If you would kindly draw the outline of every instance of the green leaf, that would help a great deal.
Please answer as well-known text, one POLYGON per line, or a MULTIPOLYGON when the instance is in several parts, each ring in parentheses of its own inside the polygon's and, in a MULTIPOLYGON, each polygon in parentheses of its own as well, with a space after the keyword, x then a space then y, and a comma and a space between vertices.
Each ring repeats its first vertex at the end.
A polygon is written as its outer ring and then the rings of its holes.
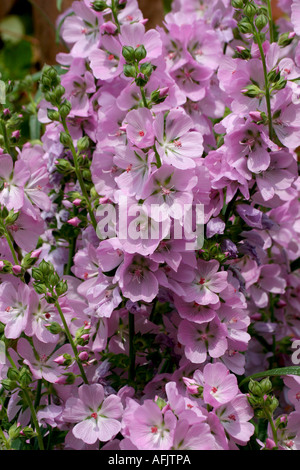
POLYGON ((38 120, 36 115, 32 115, 29 120, 30 136, 31 141, 33 141, 38 140, 41 134, 41 125, 39 121, 38 120))
POLYGON ((278 368, 273 369, 266 371, 257 373, 247 377, 243 379, 239 385, 240 386, 241 386, 246 383, 251 379, 256 379, 271 376, 280 376, 293 375, 300 376, 300 366, 288 366, 290 367, 278 368))
POLYGON ((62 7, 62 0, 57 0, 56 2, 58 11, 61 11, 62 7))

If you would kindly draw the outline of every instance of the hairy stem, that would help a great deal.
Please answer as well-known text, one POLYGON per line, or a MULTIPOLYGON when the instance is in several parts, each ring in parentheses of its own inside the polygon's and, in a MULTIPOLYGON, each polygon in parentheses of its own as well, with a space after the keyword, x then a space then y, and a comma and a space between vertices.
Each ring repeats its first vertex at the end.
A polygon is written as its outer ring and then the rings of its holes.
POLYGON ((45 450, 43 440, 38 422, 36 412, 31 400, 30 396, 27 389, 26 388, 22 388, 24 394, 31 413, 31 415, 34 425, 37 435, 37 437, 40 451, 41 450, 45 450))
POLYGON ((93 226, 96 231, 97 226, 97 222, 94 214, 92 208, 91 204, 85 184, 82 176, 78 162, 77 153, 73 144, 72 139, 70 134, 66 123, 66 119, 62 119, 62 123, 65 131, 67 133, 71 140, 70 149, 72 153, 76 175, 80 185, 82 193, 86 200, 88 210, 91 220, 93 226))
POLYGON ((59 313, 62 322, 64 327, 65 332, 67 336, 69 342, 72 348, 74 355, 76 361, 80 370, 81 375, 83 380, 85 384, 89 384, 88 380, 84 371, 83 366, 79 358, 78 351, 76 346, 74 342, 68 326, 61 308, 58 301, 55 302, 55 307, 56 307, 59 313))
POLYGON ((269 136, 272 141, 273 138, 273 131, 272 118, 271 105, 270 92, 269 85, 267 68, 266 63, 265 56, 262 45, 260 34, 257 30, 255 34, 255 35, 259 49, 262 61, 264 74, 265 84, 265 93, 266 101, 268 116, 269 136))

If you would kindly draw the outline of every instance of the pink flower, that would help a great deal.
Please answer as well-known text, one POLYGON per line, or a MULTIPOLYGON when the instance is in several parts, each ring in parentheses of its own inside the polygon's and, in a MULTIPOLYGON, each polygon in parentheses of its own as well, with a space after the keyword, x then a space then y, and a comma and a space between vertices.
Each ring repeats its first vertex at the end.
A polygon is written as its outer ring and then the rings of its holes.
POLYGON ((170 111, 164 120, 164 114, 159 114, 155 121, 154 125, 155 135, 157 140, 156 149, 164 162, 177 168, 182 169, 194 168, 196 165, 194 159, 201 157, 203 152, 203 136, 198 132, 189 130, 193 127, 193 123, 190 117, 186 115, 182 109, 175 109, 170 111))
POLYGON ((151 147, 154 143, 153 120, 152 114, 147 108, 142 108, 137 110, 133 110, 128 113, 126 117, 127 125, 126 129, 127 135, 131 142, 135 145, 140 148, 144 148, 151 147))
POLYGON ((66 402, 65 409, 63 413, 64 420, 71 423, 76 423, 72 430, 73 435, 87 444, 94 444, 98 440, 102 442, 110 441, 121 429, 121 424, 119 420, 121 418, 123 409, 120 398, 115 395, 111 395, 105 398, 103 385, 98 384, 82 385, 78 390, 78 398, 70 397, 66 402))
POLYGON ((67 353, 72 355, 72 350, 71 345, 67 344, 56 350, 56 345, 52 343, 45 344, 34 337, 33 340, 33 348, 25 338, 20 338, 18 342, 18 353, 24 360, 24 364, 28 365, 35 379, 44 379, 51 383, 55 383, 62 374, 64 372, 55 361, 56 358, 67 353))
POLYGON ((207 403, 214 407, 217 407, 223 404, 230 402, 238 393, 237 379, 234 375, 229 373, 228 369, 221 363, 216 363, 214 364, 207 364, 203 370, 204 384, 203 397, 206 403, 207 403))
POLYGON ((209 425, 205 423, 194 424, 190 426, 187 420, 181 420, 177 425, 174 437, 174 443, 172 449, 175 449, 179 451, 184 450, 214 450, 214 438, 211 432, 209 425))
POLYGON ((224 271, 218 272, 219 264, 217 260, 211 260, 207 262, 202 260, 198 260, 197 269, 195 272, 195 277, 192 284, 186 286, 184 298, 188 303, 193 301, 201 305, 215 304, 219 301, 219 297, 217 294, 221 293, 227 286, 227 272, 224 271))
POLYGON ((251 408, 245 395, 238 395, 232 399, 230 403, 225 404, 217 408, 215 412, 224 428, 227 433, 233 438, 235 442, 241 445, 245 445, 247 443, 254 432, 254 425, 248 422, 253 416, 253 411, 251 408))
POLYGON ((180 343, 184 345, 185 355, 191 362, 200 364, 206 361, 208 353, 211 357, 216 358, 221 357, 225 352, 227 348, 226 331, 219 321, 215 318, 209 323, 197 324, 184 320, 179 324, 178 333, 178 339, 180 343))
POLYGON ((14 164, 11 156, 7 154, 2 154, 4 155, 0 155, 0 177, 4 183, 4 187, 0 194, 0 204, 5 205, 8 210, 14 209, 17 210, 21 209, 24 203, 24 187, 30 176, 30 173, 28 168, 24 162, 19 160, 14 164))
POLYGON ((6 338, 17 339, 25 329, 27 325, 30 311, 32 306, 32 299, 35 292, 30 287, 23 283, 13 284, 9 282, 5 282, 0 285, 0 321, 6 325, 4 330, 6 338))
POLYGON ((130 427, 130 439, 135 446, 139 449, 146 450, 168 450, 172 447, 175 429, 177 420, 173 412, 169 410, 164 413, 161 411, 157 404, 150 400, 146 400, 142 406, 136 406, 132 412, 131 419, 132 423, 130 427))

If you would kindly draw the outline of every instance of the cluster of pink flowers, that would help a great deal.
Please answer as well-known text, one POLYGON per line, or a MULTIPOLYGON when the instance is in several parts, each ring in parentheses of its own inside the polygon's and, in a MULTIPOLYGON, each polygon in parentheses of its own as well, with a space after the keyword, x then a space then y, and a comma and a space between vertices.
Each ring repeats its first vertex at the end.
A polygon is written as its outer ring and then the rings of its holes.
POLYGON ((174 0, 163 26, 148 30, 137 0, 80 0, 65 13, 60 33, 70 52, 59 54, 60 78, 54 68, 47 68, 41 80, 44 99, 39 103, 38 118, 46 127, 39 144, 13 148, 5 141, 0 157, 0 278, 0 326, 6 353, 0 369, 5 407, 0 405, 4 423, 15 423, 11 433, 8 425, 0 432, 0 443, 8 448, 13 438, 37 439, 39 447, 74 449, 133 450, 236 450, 252 441, 260 448, 300 449, 300 380, 288 373, 280 392, 270 399, 268 393, 249 395, 239 379, 268 369, 292 365, 291 341, 300 339, 300 212, 297 150, 300 146, 300 41, 300 0, 279 2, 292 21, 281 19, 275 28, 268 30, 263 2, 218 0, 174 0), (197 220, 182 220, 186 208, 202 207, 203 245, 197 246, 197 220), (264 439, 255 433, 255 418, 267 421, 264 439), (27 430, 33 422, 34 437, 27 430))

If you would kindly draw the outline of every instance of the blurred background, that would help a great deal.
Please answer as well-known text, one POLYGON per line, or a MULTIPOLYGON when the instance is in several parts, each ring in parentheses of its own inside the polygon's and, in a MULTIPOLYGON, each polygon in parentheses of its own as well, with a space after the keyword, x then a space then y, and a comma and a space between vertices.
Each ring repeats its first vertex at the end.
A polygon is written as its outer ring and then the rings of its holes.
MULTIPOLYGON (((40 70, 44 63, 54 64, 57 52, 63 50, 62 46, 59 42, 55 30, 55 26, 57 18, 62 12, 71 6, 73 0, 0 0, 0 72, 3 78, 15 80, 21 79, 30 73, 33 73, 40 70)), ((151 28, 162 24, 164 14, 164 10, 168 9, 171 0, 139 0, 139 4, 144 14, 144 17, 149 19, 146 27, 151 28)), ((275 17, 281 16, 281 12, 276 6, 276 0, 272 0, 274 4, 273 8, 275 17)))

